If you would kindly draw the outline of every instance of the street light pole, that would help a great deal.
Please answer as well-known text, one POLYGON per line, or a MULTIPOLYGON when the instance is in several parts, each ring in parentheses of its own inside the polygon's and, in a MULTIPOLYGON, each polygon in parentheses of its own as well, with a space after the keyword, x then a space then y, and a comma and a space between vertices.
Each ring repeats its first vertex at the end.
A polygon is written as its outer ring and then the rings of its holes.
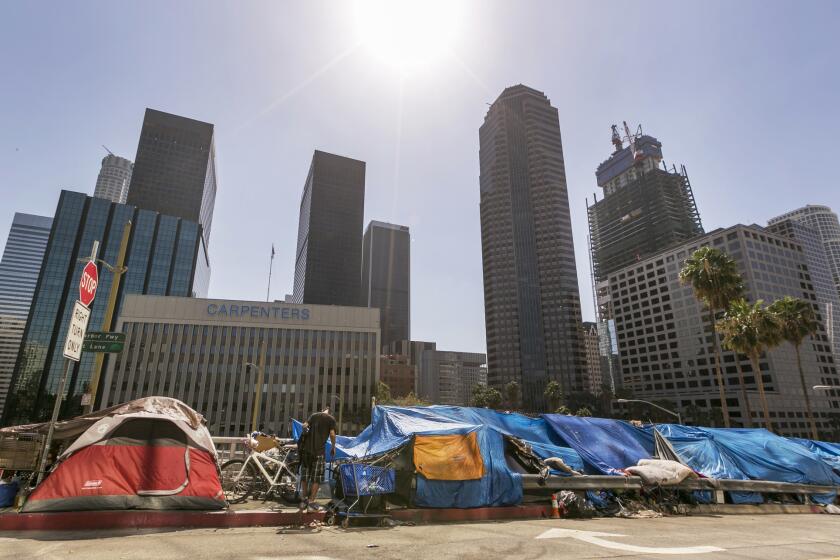
POLYGON ((656 404, 648 401, 637 399, 617 399, 616 402, 621 403, 629 403, 633 402, 642 403, 652 406, 669 414, 678 418, 678 424, 682 424, 681 416, 679 412, 672 411, 656 404))
MULTIPOLYGON (((129 219, 124 226, 116 266, 112 266, 103 261, 99 261, 106 268, 113 273, 113 278, 109 293, 109 297, 102 323, 102 332, 110 332, 122 276, 128 269, 124 265, 132 224, 129 219)), ((94 407, 104 359, 104 353, 98 351, 95 355, 93 369, 87 392, 83 397, 83 414, 90 413, 94 407)))
POLYGON ((260 349, 259 365, 248 362, 244 365, 253 367, 258 371, 255 395, 252 413, 252 432, 257 431, 258 427, 258 419, 261 406, 261 399, 263 391, 265 354, 266 349, 265 340, 263 339, 260 344, 261 350, 260 349))

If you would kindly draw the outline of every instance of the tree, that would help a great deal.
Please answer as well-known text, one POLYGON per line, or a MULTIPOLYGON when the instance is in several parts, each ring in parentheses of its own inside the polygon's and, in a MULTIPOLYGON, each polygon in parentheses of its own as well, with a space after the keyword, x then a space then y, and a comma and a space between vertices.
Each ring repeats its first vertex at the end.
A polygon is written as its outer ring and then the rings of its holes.
POLYGON ((521 408, 521 400, 522 394, 520 385, 514 380, 512 380, 504 386, 504 397, 508 408, 515 410, 521 408))
POLYGON ((560 407, 563 400, 562 386, 555 380, 551 380, 546 386, 544 393, 549 410, 555 410, 560 407))
POLYGON ((416 396, 414 392, 409 392, 407 396, 394 398, 392 401, 392 404, 403 407, 423 406, 427 406, 431 405, 431 403, 420 398, 421 397, 416 396))
POLYGON ((384 405, 392 403, 392 399, 389 386, 384 382, 380 381, 377 386, 376 395, 376 400, 377 404, 384 405))
POLYGON ((768 430, 772 431, 772 427, 764 387, 763 378, 759 362, 762 352, 776 345, 781 341, 781 337, 778 319, 763 305, 763 301, 759 300, 753 305, 742 299, 733 302, 718 326, 724 337, 724 346, 733 351, 746 355, 750 358, 762 405, 765 424, 768 430))
POLYGON ((813 335, 818 332, 820 325, 816 318, 813 307, 806 301, 788 296, 774 302, 768 307, 768 311, 775 315, 778 323, 780 337, 794 346, 801 385, 805 399, 806 411, 811 428, 812 438, 818 440, 818 433, 810 402, 809 391, 807 386, 801 361, 801 345, 805 338, 813 335))
POLYGON ((724 419, 725 428, 730 426, 730 421, 721 366, 721 358, 716 329, 716 313, 727 309, 732 301, 740 297, 743 292, 743 282, 734 260, 725 253, 711 247, 701 247, 686 260, 679 274, 680 283, 691 286, 697 299, 705 304, 709 313, 708 319, 710 324, 716 365, 716 376, 724 419))
POLYGON ((592 413, 590 409, 586 407, 581 407, 575 412, 575 416, 584 417, 588 417, 592 416, 592 413))
POLYGON ((555 413, 557 414, 566 415, 572 415, 571 411, 567 406, 563 405, 556 409, 555 413))
POLYGON ((472 389, 473 406, 489 408, 494 409, 499 408, 502 402, 502 394, 497 389, 488 387, 481 384, 476 384, 472 389))

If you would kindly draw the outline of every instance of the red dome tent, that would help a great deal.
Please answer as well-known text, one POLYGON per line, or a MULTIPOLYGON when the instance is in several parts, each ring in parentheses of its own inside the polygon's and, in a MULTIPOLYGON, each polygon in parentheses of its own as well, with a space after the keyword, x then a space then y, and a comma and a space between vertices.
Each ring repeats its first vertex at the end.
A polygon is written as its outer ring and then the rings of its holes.
POLYGON ((202 416, 177 400, 163 397, 151 397, 134 401, 100 412, 97 419, 59 456, 57 465, 50 474, 30 495, 22 512, 128 509, 222 509, 226 506, 217 470, 215 448, 202 416))

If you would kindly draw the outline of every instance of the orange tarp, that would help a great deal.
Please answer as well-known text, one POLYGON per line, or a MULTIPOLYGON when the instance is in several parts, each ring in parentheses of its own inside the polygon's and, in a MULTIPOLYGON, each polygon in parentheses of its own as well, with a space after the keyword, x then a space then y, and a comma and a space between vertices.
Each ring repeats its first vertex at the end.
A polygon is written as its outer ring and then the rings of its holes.
POLYGON ((476 431, 465 435, 448 435, 416 436, 414 444, 414 464, 417 472, 432 480, 473 480, 481 478, 484 473, 484 467, 477 440, 476 431))

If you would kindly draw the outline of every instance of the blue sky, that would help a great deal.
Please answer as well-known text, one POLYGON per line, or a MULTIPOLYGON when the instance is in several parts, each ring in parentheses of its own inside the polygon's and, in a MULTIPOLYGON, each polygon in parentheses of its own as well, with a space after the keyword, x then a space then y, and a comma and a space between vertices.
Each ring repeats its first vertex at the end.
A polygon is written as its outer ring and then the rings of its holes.
POLYGON ((145 106, 215 123, 219 186, 213 228, 211 297, 264 299, 271 243, 276 246, 272 296, 279 299, 291 289, 300 194, 314 148, 367 161, 366 218, 409 225, 412 231, 412 336, 452 350, 481 351, 485 349, 479 216, 478 132, 488 105, 506 87, 520 82, 544 91, 559 110, 584 315, 593 318, 586 240, 585 200, 596 190, 594 168, 611 153, 610 125, 626 120, 662 140, 666 161, 686 165, 706 230, 738 223, 764 223, 770 217, 810 202, 840 208, 839 179, 829 168, 840 147, 840 37, 840 2, 509 2, 478 0, 459 4, 455 36, 447 52, 406 77, 360 41, 352 2, 4 2, 0 33, 0 233, 8 230, 14 211, 51 215, 61 187, 92 193, 104 146, 133 160, 145 106))

